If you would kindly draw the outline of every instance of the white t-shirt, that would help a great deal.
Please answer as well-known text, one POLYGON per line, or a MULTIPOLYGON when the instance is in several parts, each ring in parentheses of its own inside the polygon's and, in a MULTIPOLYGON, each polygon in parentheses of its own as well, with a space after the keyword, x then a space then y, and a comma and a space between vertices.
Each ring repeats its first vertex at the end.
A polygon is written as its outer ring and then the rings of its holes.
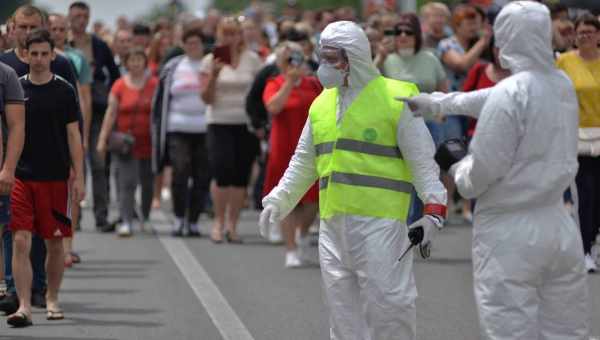
POLYGON ((167 132, 173 132, 196 133, 206 133, 206 115, 205 117, 206 106, 200 96, 201 85, 200 82, 200 72, 202 63, 200 60, 194 61, 185 56, 179 63, 175 70, 172 84, 169 90, 171 97, 169 105, 169 114, 167 132))
MULTIPOLYGON (((217 79, 215 98, 213 105, 208 105, 206 113, 208 124, 247 124, 249 121, 245 108, 245 101, 248 92, 256 75, 262 66, 262 62, 259 56, 255 53, 245 49, 240 56, 239 66, 235 69, 226 64, 221 70, 217 79)), ((202 72, 210 73, 212 69, 213 55, 209 54, 203 59, 202 66, 202 72)))

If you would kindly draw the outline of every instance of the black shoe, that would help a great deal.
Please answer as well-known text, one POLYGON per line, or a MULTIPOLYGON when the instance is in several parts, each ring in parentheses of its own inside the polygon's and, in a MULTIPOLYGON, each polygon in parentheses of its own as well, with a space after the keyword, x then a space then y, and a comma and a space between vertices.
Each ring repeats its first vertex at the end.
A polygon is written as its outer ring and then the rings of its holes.
POLYGON ((45 293, 36 292, 32 292, 31 299, 31 305, 38 308, 46 308, 46 302, 45 293))
POLYGON ((197 230, 191 230, 191 228, 188 232, 187 236, 189 237, 193 237, 198 238, 202 237, 202 234, 197 230))
POLYGON ((115 231, 116 229, 116 223, 110 223, 98 227, 99 231, 103 233, 111 233, 115 231))
POLYGON ((1 300, 0 301, 0 311, 2 311, 6 313, 6 315, 9 315, 13 314, 18 310, 19 306, 19 302, 18 298, 16 294, 8 294, 1 300))

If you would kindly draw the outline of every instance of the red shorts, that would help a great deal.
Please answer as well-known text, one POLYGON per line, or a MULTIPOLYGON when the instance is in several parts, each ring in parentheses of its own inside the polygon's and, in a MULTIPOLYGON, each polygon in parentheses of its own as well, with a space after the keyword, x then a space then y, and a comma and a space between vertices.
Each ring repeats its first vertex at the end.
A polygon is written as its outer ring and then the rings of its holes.
POLYGON ((68 181, 25 181, 17 179, 11 194, 11 202, 12 218, 9 226, 11 231, 24 230, 36 233, 45 239, 49 239, 71 237, 72 233, 70 215, 68 181))

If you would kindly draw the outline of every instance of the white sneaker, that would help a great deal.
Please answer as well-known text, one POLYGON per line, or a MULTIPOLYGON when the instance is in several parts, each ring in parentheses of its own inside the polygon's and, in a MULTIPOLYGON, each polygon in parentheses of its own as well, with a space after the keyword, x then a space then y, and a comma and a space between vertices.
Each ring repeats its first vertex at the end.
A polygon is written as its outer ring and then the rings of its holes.
POLYGON ((171 194, 171 190, 168 188, 162 188, 161 193, 161 199, 164 201, 170 201, 172 196, 171 194))
POLYGON ((309 234, 303 237, 297 232, 296 238, 297 250, 298 256, 301 261, 306 264, 314 264, 318 263, 318 258, 317 249, 311 247, 311 238, 309 234))
POLYGON ((273 244, 278 244, 283 243, 283 238, 281 232, 281 227, 279 224, 275 224, 270 226, 269 230, 268 241, 273 244))
POLYGON ((593 273, 597 271, 597 267, 595 262, 593 258, 592 258, 590 254, 586 254, 585 257, 585 266, 588 273, 593 273))
POLYGON ((285 267, 288 268, 297 268, 302 266, 303 264, 298 255, 297 251, 287 251, 286 254, 285 267))
POLYGON ((121 237, 126 237, 131 236, 132 232, 131 231, 131 225, 128 223, 122 223, 118 226, 117 231, 117 235, 121 237))

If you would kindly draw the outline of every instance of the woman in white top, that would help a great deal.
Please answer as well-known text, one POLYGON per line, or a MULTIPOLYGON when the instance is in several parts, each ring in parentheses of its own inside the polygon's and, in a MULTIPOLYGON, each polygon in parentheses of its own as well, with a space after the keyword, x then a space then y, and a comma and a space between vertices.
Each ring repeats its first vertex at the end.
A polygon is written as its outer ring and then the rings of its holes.
POLYGON ((155 171, 159 172, 167 161, 172 165, 173 171, 171 187, 175 220, 172 230, 172 236, 182 236, 187 228, 187 236, 200 236, 199 228, 197 224, 200 215, 204 209, 209 190, 210 179, 206 143, 206 106, 198 94, 201 88, 200 73, 205 39, 201 26, 192 23, 184 28, 182 41, 185 54, 172 59, 163 67, 153 109, 154 157, 155 171), (192 186, 187 185, 191 179, 192 186))
POLYGON ((258 152, 258 139, 248 131, 249 120, 245 110, 245 99, 252 82, 262 65, 260 58, 257 54, 247 49, 243 42, 240 23, 234 18, 223 18, 218 26, 216 40, 218 54, 212 53, 204 58, 202 66, 202 78, 205 85, 201 91, 201 97, 207 104, 207 121, 208 125, 207 140, 209 163, 214 181, 211 185, 211 189, 215 218, 210 238, 216 243, 222 242, 224 229, 226 240, 231 243, 242 243, 236 231, 240 211, 246 200, 248 183, 252 164, 258 152), (224 46, 228 46, 227 51, 223 51, 224 46))

